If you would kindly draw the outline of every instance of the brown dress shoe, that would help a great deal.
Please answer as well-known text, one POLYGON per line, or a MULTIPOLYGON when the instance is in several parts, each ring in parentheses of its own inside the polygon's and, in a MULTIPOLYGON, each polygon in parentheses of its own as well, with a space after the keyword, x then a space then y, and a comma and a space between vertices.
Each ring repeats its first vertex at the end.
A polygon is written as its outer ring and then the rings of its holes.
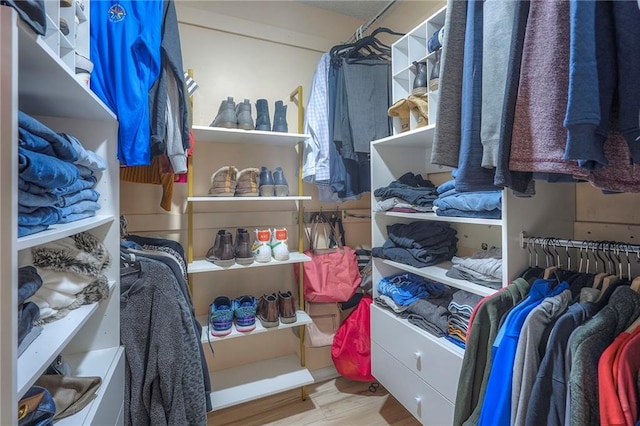
POLYGON ((295 323, 297 319, 295 299, 291 292, 288 291, 284 293, 280 292, 278 294, 278 305, 280 317, 280 321, 285 324, 295 323))
POLYGON ((267 328, 276 327, 279 325, 279 319, 278 300, 276 295, 277 294, 273 293, 268 295, 263 295, 260 299, 258 303, 257 312, 257 316, 261 323, 263 327, 267 328))

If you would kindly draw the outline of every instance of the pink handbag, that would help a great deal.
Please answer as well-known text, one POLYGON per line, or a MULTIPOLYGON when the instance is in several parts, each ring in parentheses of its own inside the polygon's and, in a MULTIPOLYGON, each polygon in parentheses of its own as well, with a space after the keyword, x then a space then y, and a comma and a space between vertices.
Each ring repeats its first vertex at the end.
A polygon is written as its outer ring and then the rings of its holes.
MULTIPOLYGON (((351 298, 359 286, 361 279, 358 267, 356 254, 354 249, 342 244, 341 239, 323 213, 315 213, 311 219, 310 230, 307 234, 310 242, 310 248, 303 252, 312 259, 303 263, 303 294, 306 301, 319 303, 344 302, 351 298), (338 247, 329 247, 329 241, 335 242, 338 247), (326 248, 320 248, 323 244, 326 248)), ((297 274, 298 268, 297 263, 294 267, 297 274)))

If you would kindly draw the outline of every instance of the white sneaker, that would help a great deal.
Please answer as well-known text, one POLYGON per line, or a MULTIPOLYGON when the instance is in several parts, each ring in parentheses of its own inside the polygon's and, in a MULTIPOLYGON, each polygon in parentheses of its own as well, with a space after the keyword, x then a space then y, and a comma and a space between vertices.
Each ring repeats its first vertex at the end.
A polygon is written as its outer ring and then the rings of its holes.
POLYGON ((271 229, 261 230, 255 229, 255 238, 254 242, 252 246, 252 251, 257 262, 270 262, 272 259, 272 250, 270 245, 271 239, 271 229))
POLYGON ((275 228, 272 232, 271 246, 272 254, 275 260, 281 261, 285 261, 289 259, 289 252, 287 242, 288 237, 288 233, 286 228, 275 228))

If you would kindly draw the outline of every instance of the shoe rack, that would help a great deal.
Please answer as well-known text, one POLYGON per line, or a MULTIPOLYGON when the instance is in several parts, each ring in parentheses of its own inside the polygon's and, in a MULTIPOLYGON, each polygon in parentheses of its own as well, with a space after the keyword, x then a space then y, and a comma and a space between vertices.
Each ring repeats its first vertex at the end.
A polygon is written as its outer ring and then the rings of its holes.
MULTIPOLYGON (((438 57, 438 52, 428 53, 428 42, 434 32, 442 28, 445 23, 446 7, 444 7, 392 44, 392 89, 393 103, 411 94, 414 80, 417 74, 417 70, 413 62, 427 62, 427 76, 431 76, 438 57)), ((430 90, 427 82, 428 116, 429 125, 437 121, 437 110, 438 90, 430 90)), ((393 121, 394 135, 401 132, 400 119, 394 116, 393 121)), ((411 114, 409 131, 417 128, 417 120, 414 114, 411 114)))
MULTIPOLYGON (((287 133, 202 126, 193 126, 192 131, 196 142, 195 147, 205 144, 221 144, 220 154, 228 152, 224 146, 235 145, 235 149, 249 150, 259 147, 267 147, 283 156, 296 156, 297 193, 286 196, 235 196, 215 197, 204 194, 195 194, 193 187, 195 163, 200 167, 209 167, 204 158, 199 158, 197 152, 188 160, 187 217, 187 269, 192 296, 200 291, 200 277, 214 275, 217 283, 223 282, 234 273, 245 276, 258 268, 273 268, 272 273, 278 275, 291 274, 292 264, 310 261, 309 257, 303 254, 303 235, 302 220, 298 224, 297 252, 295 242, 289 237, 289 259, 285 261, 254 262, 249 265, 235 264, 225 269, 205 259, 202 250, 194 249, 194 224, 203 211, 215 212, 224 208, 232 208, 236 219, 277 204, 280 209, 295 211, 298 218, 302 218, 303 202, 312 198, 303 194, 302 175, 302 142, 310 136, 300 133, 287 133)), ((211 401, 214 411, 269 395, 297 388, 301 388, 302 398, 306 399, 306 385, 313 383, 313 378, 306 367, 303 341, 305 326, 313 321, 304 311, 302 303, 302 267, 296 280, 297 290, 297 322, 289 324, 281 323, 277 327, 265 328, 256 317, 256 328, 249 332, 238 332, 233 325, 230 335, 215 337, 210 334, 208 327, 208 315, 198 318, 203 326, 202 342, 207 352, 210 344, 216 352, 213 362, 219 361, 218 352, 219 345, 229 345, 240 339, 247 339, 266 333, 277 333, 286 329, 298 328, 300 337, 298 351, 287 355, 232 367, 211 373, 212 390, 211 401)), ((290 95, 290 100, 298 106, 298 128, 303 129, 302 87, 298 86, 290 95)), ((268 291, 258 283, 252 286, 253 295, 257 298, 268 291)), ((205 236, 208 240, 213 236, 205 236)))

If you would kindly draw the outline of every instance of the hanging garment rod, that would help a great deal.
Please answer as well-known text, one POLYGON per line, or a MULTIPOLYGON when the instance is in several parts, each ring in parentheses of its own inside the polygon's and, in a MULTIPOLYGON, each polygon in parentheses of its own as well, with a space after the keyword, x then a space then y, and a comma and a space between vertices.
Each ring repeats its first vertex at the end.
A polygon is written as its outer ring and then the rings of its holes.
POLYGON ((364 25, 360 25, 356 30, 355 34, 345 43, 351 43, 362 38, 363 34, 368 30, 371 25, 379 19, 395 4, 397 0, 391 0, 386 6, 364 25))
POLYGON ((550 237, 540 237, 528 236, 522 231, 520 236, 521 242, 521 247, 526 248, 528 244, 541 246, 542 247, 556 247, 595 250, 602 251, 611 251, 635 253, 640 253, 640 244, 631 244, 614 241, 594 240, 584 240, 562 239, 550 237))

